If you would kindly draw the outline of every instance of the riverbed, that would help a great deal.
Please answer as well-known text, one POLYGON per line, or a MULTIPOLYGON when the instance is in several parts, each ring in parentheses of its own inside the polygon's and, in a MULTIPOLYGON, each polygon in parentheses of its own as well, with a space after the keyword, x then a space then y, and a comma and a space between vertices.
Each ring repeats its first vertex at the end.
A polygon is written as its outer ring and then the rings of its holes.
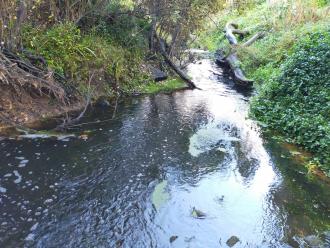
POLYGON ((309 177, 303 166, 291 158, 292 154, 262 132, 256 123, 248 118, 248 102, 252 92, 236 88, 229 76, 210 59, 204 58, 188 66, 189 75, 201 90, 189 90, 166 94, 143 96, 121 100, 116 108, 93 110, 68 136, 48 138, 44 137, 9 139, 0 141, 0 247, 9 247, 192 247, 196 248, 229 247, 308 247, 309 242, 319 242, 320 247, 330 247, 330 188, 328 184, 309 177))

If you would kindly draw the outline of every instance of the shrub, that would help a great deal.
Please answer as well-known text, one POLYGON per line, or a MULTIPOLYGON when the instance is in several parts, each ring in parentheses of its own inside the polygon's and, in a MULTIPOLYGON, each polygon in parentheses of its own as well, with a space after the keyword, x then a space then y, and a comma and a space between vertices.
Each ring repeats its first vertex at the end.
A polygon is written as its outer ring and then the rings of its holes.
POLYGON ((137 49, 130 49, 111 42, 111 37, 109 34, 100 36, 92 31, 86 34, 82 34, 79 28, 72 23, 66 23, 54 26, 46 31, 41 29, 26 27, 23 37, 24 46, 36 54, 40 54, 47 60, 49 67, 66 77, 70 83, 83 89, 86 85, 92 72, 96 72, 95 78, 98 80, 93 80, 94 86, 97 82, 100 84, 107 84, 115 87, 123 91, 131 91, 137 84, 141 84, 148 79, 147 75, 141 70, 142 52, 137 49))
POLYGON ((90 48, 88 42, 84 41, 80 31, 73 23, 67 23, 54 26, 46 31, 30 27, 25 28, 23 38, 23 42, 25 47, 44 57, 47 61, 49 66, 57 72, 70 78, 74 78, 75 73, 84 61, 89 60, 96 55, 94 53, 90 48))
POLYGON ((318 32, 307 35, 294 46, 292 54, 288 57, 282 65, 279 71, 262 85, 258 95, 251 102, 251 115, 255 118, 267 124, 270 128, 275 129, 281 132, 293 142, 306 148, 315 154, 322 164, 325 170, 330 174, 330 69, 330 31, 318 32))

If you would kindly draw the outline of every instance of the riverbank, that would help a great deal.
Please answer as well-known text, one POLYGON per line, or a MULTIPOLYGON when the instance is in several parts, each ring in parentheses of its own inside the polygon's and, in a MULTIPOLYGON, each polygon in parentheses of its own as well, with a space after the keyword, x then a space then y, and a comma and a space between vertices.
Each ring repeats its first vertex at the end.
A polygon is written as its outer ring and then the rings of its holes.
POLYGON ((0 51, 2 55, 0 62, 7 62, 0 70, 0 76, 1 82, 0 87, 2 94, 0 101, 0 132, 11 126, 22 126, 33 127, 35 123, 47 119, 65 115, 83 109, 86 104, 93 104, 100 98, 108 99, 143 94, 153 94, 161 92, 169 92, 184 88, 186 84, 175 76, 162 57, 153 52, 149 51, 147 31, 136 32, 137 28, 141 28, 149 23, 130 19, 126 16, 119 16, 116 23, 108 24, 102 18, 91 27, 81 27, 72 22, 60 23, 49 26, 33 26, 27 23, 22 29, 20 37, 24 50, 11 51, 5 48, 0 51), (11 71, 5 68, 11 66, 15 68, 11 71))
MULTIPOLYGON (((84 107, 87 102, 83 99, 78 100, 73 103, 67 105, 54 102, 46 96, 37 97, 33 97, 28 94, 21 96, 21 100, 17 102, 16 96, 9 90, 3 89, 0 104, 1 108, 0 113, 1 118, 0 123, 0 135, 6 136, 12 133, 11 129, 16 127, 39 128, 45 122, 47 122, 52 119, 56 120, 56 119, 60 120, 67 114, 77 115, 84 107)), ((169 93, 181 90, 188 89, 187 85, 181 79, 175 78, 171 78, 160 82, 149 82, 148 84, 138 85, 131 95, 144 95, 162 93, 169 93)), ((100 92, 98 95, 94 95, 95 101, 90 104, 95 105, 101 104, 103 108, 111 108, 115 101, 113 95, 102 95, 100 92)))
POLYGON ((330 10, 329 3, 322 1, 298 1, 292 2, 284 1, 265 2, 261 4, 253 4, 237 10, 227 10, 218 17, 217 22, 213 23, 207 33, 201 36, 199 46, 204 46, 212 50, 220 49, 227 54, 233 51, 222 32, 227 22, 236 23, 240 28, 250 34, 243 37, 242 44, 258 32, 262 32, 265 36, 248 46, 237 46, 235 49, 240 60, 240 66, 246 74, 248 78, 254 80, 254 86, 259 94, 250 100, 250 116, 259 121, 264 129, 274 130, 282 135, 285 141, 302 147, 313 154, 313 158, 306 166, 320 168, 330 177, 330 131, 329 98, 330 94, 329 71, 330 27, 328 21, 330 10))

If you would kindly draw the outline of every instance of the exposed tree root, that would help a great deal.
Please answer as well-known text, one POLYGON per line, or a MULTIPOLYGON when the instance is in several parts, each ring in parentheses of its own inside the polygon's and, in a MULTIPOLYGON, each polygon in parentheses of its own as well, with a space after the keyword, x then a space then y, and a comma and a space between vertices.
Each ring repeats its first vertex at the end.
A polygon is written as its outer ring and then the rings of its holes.
POLYGON ((89 85, 88 89, 89 89, 87 94, 86 95, 86 101, 84 109, 83 109, 77 117, 73 118, 69 117, 67 113, 66 118, 64 118, 62 124, 61 124, 54 129, 57 131, 64 131, 68 129, 72 126, 78 123, 84 116, 89 106, 90 106, 93 93, 93 91, 91 87, 91 83, 93 79, 94 75, 94 73, 92 73, 89 78, 88 87, 89 85))
POLYGON ((66 103, 68 99, 67 99, 65 90, 61 86, 54 78, 54 73, 49 70, 43 70, 22 59, 16 55, 6 50, 2 50, 4 51, 0 51, 0 84, 10 86, 14 90, 16 94, 21 95, 22 91, 28 92, 32 94, 45 95, 52 97, 59 101, 59 102, 66 103))

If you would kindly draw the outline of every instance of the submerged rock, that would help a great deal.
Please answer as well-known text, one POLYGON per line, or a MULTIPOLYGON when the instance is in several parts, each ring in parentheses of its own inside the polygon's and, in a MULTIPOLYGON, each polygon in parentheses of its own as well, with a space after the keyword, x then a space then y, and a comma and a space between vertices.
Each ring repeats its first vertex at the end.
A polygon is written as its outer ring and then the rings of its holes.
POLYGON ((240 241, 238 237, 236 236, 232 236, 227 240, 226 244, 230 247, 233 247, 234 246, 240 241))
POLYGON ((171 236, 170 239, 170 243, 174 242, 178 237, 179 236, 173 235, 175 236, 171 236))
POLYGON ((165 180, 156 185, 156 186, 152 194, 152 203, 155 208, 157 211, 169 200, 170 196, 168 192, 166 190, 167 185, 167 181, 165 180))
POLYGON ((152 78, 154 81, 158 82, 166 80, 168 77, 166 73, 157 68, 150 66, 150 70, 152 78))
POLYGON ((122 239, 118 240, 116 242, 116 248, 124 247, 123 246, 124 240, 122 239))
POLYGON ((105 98, 102 97, 98 99, 95 104, 97 107, 103 108, 107 108, 111 106, 109 101, 105 98))
POLYGON ((222 195, 220 196, 215 198, 216 202, 221 203, 224 201, 224 195, 222 195))
POLYGON ((196 218, 202 219, 206 218, 207 215, 205 215, 207 214, 199 210, 194 207, 193 206, 192 213, 191 215, 196 218))

